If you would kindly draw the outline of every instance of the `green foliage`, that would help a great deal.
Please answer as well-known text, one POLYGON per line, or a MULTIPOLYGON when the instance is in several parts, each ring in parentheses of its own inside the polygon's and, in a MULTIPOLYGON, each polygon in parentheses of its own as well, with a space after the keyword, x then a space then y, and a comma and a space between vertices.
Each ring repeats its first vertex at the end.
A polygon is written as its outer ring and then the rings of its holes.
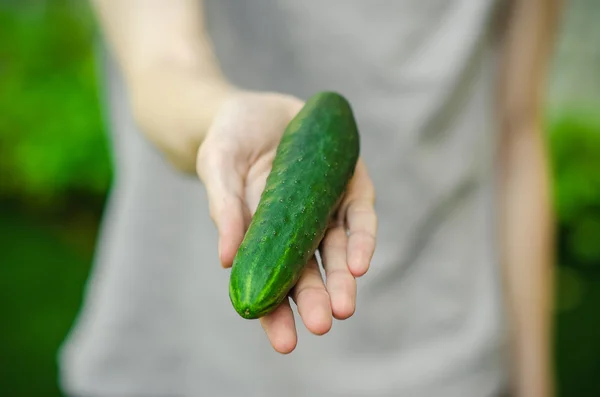
MULTIPOLYGON (((99 99, 93 43, 95 33, 93 20, 86 3, 75 0, 13 0, 0 2, 0 199, 10 197, 23 201, 43 201, 50 206, 76 193, 102 198, 110 185, 111 167, 99 99)), ((597 308, 600 303, 600 277, 593 277, 593 270, 600 271, 600 115, 593 111, 587 113, 576 107, 551 111, 547 121, 555 183, 555 199, 559 231, 559 303, 557 357, 562 396, 596 396, 595 376, 600 370, 597 308)), ((7 360, 0 367, 0 390, 10 396, 57 396, 55 359, 56 349, 70 325, 78 306, 91 252, 83 258, 76 256, 37 224, 24 223, 19 216, 11 218, 12 212, 4 209, 0 219, 0 252, 4 261, 0 267, 0 301, 5 303, 6 340, 0 347, 7 360)), ((73 234, 81 235, 79 228, 73 234)))
MULTIPOLYGON (((0 176, 0 196, 18 197, 22 201, 57 200, 75 191, 97 196, 104 195, 109 186, 111 174, 110 160, 99 102, 95 57, 92 45, 95 33, 93 17, 84 3, 62 0, 28 2, 10 2, 0 6, 0 176)), ((600 171, 600 117, 571 110, 562 110, 551 115, 548 119, 552 158, 555 174, 556 206, 564 249, 560 252, 564 262, 580 265, 600 264, 600 244, 595 243, 600 234, 600 171)))
POLYGON ((99 103, 93 47, 94 25, 88 9, 75 2, 53 1, 0 6, 0 172, 0 195, 50 200, 73 191, 84 191, 102 195, 108 187, 111 174, 110 164, 99 103))
POLYGON ((0 205, 0 248, 2 264, 0 268, 0 308, 3 324, 0 341, 0 395, 8 397, 59 397, 57 358, 57 349, 65 337, 77 313, 82 298, 83 288, 89 270, 90 254, 83 255, 73 250, 72 246, 67 245, 49 229, 0 205))
POLYGON ((562 249, 560 253, 562 262, 574 266, 595 266, 600 271, 600 245, 597 241, 600 237, 600 118, 594 113, 565 109, 549 118, 548 122, 555 181, 555 199, 562 249))

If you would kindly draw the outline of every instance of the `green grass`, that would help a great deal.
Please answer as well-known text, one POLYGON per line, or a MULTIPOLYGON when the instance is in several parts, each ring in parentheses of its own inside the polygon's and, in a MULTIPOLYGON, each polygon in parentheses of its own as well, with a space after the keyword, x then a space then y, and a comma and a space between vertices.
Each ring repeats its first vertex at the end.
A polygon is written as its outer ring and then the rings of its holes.
POLYGON ((560 267, 558 273, 558 301, 559 311, 556 318, 556 352, 558 385, 560 392, 559 396, 570 397, 598 397, 600 388, 597 383, 597 378, 600 373, 600 317, 598 308, 600 307, 600 277, 582 272, 570 267, 560 267))
POLYGON ((0 351, 0 395, 14 397, 47 397, 60 396, 57 384, 56 350, 67 332, 77 312, 90 261, 90 253, 79 252, 60 238, 52 227, 40 225, 28 220, 20 214, 3 211, 0 215, 0 250, 1 254, 0 279, 0 304, 2 316, 0 351))

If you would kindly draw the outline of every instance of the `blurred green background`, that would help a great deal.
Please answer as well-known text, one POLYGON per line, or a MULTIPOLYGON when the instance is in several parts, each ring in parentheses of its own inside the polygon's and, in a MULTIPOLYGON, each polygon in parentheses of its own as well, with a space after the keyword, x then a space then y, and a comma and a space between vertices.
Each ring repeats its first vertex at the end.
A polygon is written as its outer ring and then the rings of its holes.
MULTIPOLYGON (((97 83, 94 44, 97 34, 87 2, 54 0, 50 1, 0 1, 0 306, 1 310, 0 345, 0 396, 60 396, 56 381, 56 349, 68 330, 77 311, 90 263, 97 228, 111 176, 110 158, 99 100, 102 93, 97 83)), ((595 376, 600 375, 600 177, 600 26, 600 3, 596 0, 573 0, 568 3, 550 81, 546 121, 553 163, 558 230, 556 337, 557 375, 560 397, 600 396, 595 376)))

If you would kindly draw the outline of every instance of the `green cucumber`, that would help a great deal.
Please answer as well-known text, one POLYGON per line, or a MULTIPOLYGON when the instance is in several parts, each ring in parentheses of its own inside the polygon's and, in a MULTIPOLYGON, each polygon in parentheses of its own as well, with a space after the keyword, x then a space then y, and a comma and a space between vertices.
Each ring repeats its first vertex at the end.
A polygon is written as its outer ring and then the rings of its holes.
POLYGON ((334 92, 321 92, 311 97, 286 128, 277 148, 275 157, 256 211, 234 259, 230 276, 229 295, 234 308, 241 317, 248 319, 256 319, 273 311, 286 297, 298 280, 304 268, 317 249, 325 233, 331 218, 340 202, 355 169, 359 154, 359 135, 357 125, 350 105, 344 97, 334 92))

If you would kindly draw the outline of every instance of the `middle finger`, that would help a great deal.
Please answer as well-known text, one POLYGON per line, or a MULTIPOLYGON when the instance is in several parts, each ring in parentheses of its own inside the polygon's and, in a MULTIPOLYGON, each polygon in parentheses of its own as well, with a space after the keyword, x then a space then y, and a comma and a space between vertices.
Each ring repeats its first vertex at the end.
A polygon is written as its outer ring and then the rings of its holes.
POLYGON ((321 245, 321 253, 326 274, 326 280, 327 290, 331 298, 331 304, 334 317, 338 319, 345 319, 350 317, 354 313, 356 296, 356 281, 349 269, 347 262, 347 251, 348 239, 345 228, 340 225, 328 230, 326 235, 321 245))

